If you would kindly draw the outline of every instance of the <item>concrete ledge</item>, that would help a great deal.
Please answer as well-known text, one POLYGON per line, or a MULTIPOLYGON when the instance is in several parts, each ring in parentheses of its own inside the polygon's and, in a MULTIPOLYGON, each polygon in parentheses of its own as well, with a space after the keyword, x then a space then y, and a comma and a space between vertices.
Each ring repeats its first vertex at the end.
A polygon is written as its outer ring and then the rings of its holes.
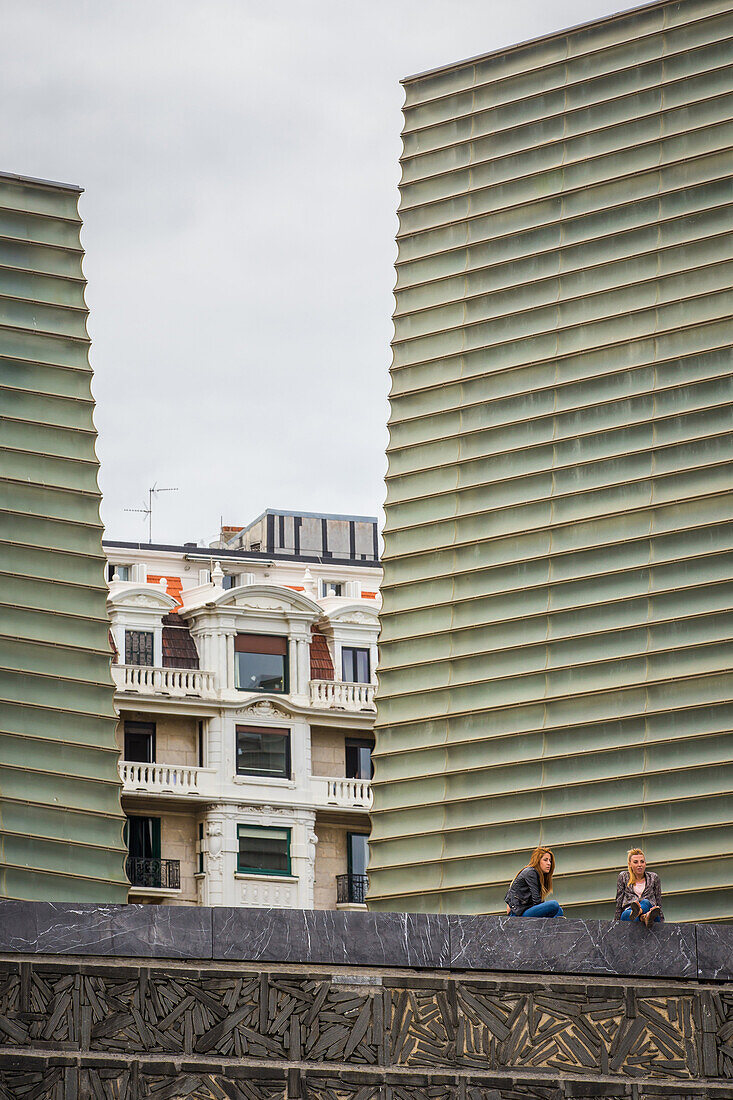
POLYGON ((647 930, 636 924, 575 920, 548 920, 477 916, 138 905, 78 905, 0 900, 0 953, 83 955, 93 957, 186 959, 441 969, 718 980, 733 979, 733 925, 662 924, 647 930))

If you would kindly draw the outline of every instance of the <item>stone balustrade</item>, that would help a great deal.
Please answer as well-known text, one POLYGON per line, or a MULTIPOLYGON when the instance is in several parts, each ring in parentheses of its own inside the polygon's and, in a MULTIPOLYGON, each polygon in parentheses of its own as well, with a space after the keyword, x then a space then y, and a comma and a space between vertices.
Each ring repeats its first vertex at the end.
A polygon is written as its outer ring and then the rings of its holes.
POLYGON ((180 765, 134 762, 121 760, 117 766, 123 786, 122 794, 146 794, 161 795, 214 797, 216 793, 216 770, 180 765))
POLYGON ((372 808, 373 796, 370 780, 323 777, 313 776, 312 781, 316 803, 318 807, 337 806, 341 808, 362 810, 366 812, 372 808))
POLYGON ((374 704, 375 684, 343 682, 326 680, 311 680, 310 685, 310 702, 313 707, 325 709, 340 709, 348 711, 372 711, 376 709, 374 704))
POLYGON ((151 696, 158 695, 166 695, 173 698, 214 698, 216 690, 215 676, 212 672, 193 669, 162 668, 147 666, 113 664, 111 668, 114 681, 118 692, 135 693, 151 696))

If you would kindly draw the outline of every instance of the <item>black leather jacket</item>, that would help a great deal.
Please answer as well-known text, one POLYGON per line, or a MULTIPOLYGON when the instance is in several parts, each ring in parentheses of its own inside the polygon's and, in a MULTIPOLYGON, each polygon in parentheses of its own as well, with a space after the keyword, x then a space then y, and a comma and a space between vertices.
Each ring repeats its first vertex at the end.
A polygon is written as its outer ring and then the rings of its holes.
POLYGON ((505 898, 506 902, 515 916, 520 916, 530 907, 541 903, 542 899, 539 874, 535 868, 527 866, 520 871, 511 884, 505 898))

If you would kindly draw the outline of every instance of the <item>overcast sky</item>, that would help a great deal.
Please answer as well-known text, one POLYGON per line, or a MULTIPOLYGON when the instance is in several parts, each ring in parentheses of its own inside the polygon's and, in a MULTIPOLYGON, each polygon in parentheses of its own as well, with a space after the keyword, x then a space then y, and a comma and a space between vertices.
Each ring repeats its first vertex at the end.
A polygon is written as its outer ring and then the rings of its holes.
POLYGON ((150 485, 179 488, 156 499, 154 541, 211 540, 223 522, 242 525, 266 508, 381 515, 384 471, 402 100, 399 78, 632 6, 622 0, 263 0, 0 0, 0 170, 80 184, 84 242, 105 525, 109 539, 147 540, 146 517, 124 510, 143 506, 150 485))

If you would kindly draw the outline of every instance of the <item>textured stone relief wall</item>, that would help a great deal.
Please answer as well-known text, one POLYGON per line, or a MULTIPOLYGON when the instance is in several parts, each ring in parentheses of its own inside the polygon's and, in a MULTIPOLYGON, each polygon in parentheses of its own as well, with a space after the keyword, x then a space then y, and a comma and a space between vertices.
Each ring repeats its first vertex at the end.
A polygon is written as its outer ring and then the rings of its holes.
POLYGON ((554 1100, 628 1097, 633 1100, 733 1100, 733 926, 665 924, 651 931, 607 922, 510 920, 464 916, 156 906, 83 906, 0 901, 0 1100, 385 1100, 554 1100))
POLYGON ((366 1100, 429 1097, 457 1100, 558 1100, 562 1097, 733 1098, 733 989, 692 983, 610 982, 595 978, 455 976, 377 970, 354 973, 296 968, 255 969, 249 964, 232 964, 226 969, 160 963, 153 966, 5 958, 0 965, 0 1094, 3 1098, 131 1100, 138 1097, 249 1100, 299 1098, 314 1100, 366 1100))

